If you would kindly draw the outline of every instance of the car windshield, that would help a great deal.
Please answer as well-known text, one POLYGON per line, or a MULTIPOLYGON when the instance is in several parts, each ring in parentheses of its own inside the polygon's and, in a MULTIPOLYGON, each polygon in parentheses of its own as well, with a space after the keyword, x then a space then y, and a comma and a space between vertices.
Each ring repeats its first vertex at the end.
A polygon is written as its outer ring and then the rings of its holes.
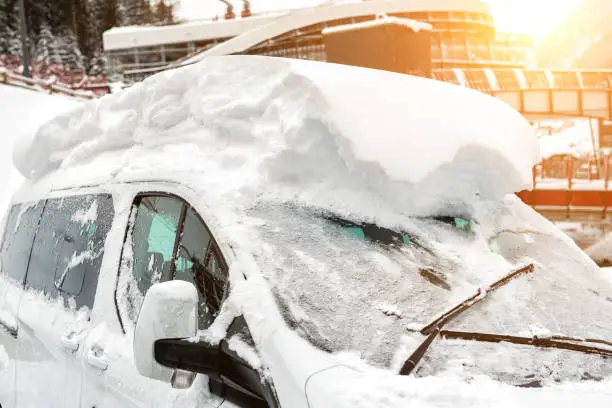
MULTIPOLYGON (((398 372, 405 360, 424 339, 420 331, 439 316, 505 276, 514 269, 533 264, 533 273, 514 279, 446 324, 445 330, 527 337, 568 336, 574 338, 612 340, 612 290, 609 280, 573 243, 539 215, 516 199, 508 199, 472 215, 443 214, 430 217, 406 217, 395 225, 380 226, 377 222, 294 206, 259 206, 252 210, 266 252, 259 258, 268 266, 264 269, 288 324, 315 346, 332 353, 353 353, 369 364, 398 372)), ((476 342, 459 339, 440 339, 431 346, 416 374, 421 376, 447 374, 470 378, 483 374, 516 385, 543 384, 556 381, 601 378, 612 374, 612 364, 602 357, 569 350, 544 349, 522 344, 476 342)))

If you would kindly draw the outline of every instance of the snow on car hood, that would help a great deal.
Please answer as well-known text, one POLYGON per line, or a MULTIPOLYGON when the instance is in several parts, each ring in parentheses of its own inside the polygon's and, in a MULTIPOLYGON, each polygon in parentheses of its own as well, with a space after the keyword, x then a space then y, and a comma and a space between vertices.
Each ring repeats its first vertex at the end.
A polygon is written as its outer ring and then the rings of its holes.
POLYGON ((143 153, 161 152, 166 146, 190 144, 191 160, 163 160, 152 167, 160 174, 209 170, 199 158, 212 159, 225 168, 241 163, 260 176, 251 179, 265 180, 267 188, 272 184, 290 195, 298 191, 304 198, 332 206, 345 199, 337 187, 367 189, 409 212, 431 213, 452 203, 456 211, 467 211, 472 203, 484 198, 499 198, 507 193, 521 190, 530 183, 532 166, 538 155, 537 142, 528 122, 504 103, 478 92, 436 81, 388 72, 316 62, 240 56, 211 58, 195 65, 156 75, 120 94, 105 97, 48 122, 29 140, 24 139, 14 154, 15 164, 26 177, 38 179, 53 171, 79 166, 105 155, 111 155, 125 167, 128 153, 131 163, 142 159, 143 153))
MULTIPOLYGON (((514 196, 496 202, 487 202, 471 215, 471 229, 466 231, 430 217, 397 217, 397 224, 383 226, 403 233, 406 238, 400 247, 369 241, 353 227, 345 227, 347 220, 358 224, 362 220, 348 218, 339 223, 324 212, 299 205, 260 205, 249 211, 243 223, 254 226, 260 233, 252 238, 262 248, 257 254, 259 266, 273 289, 286 320, 299 334, 320 349, 333 353, 351 352, 367 363, 396 373, 425 336, 418 332, 439 316, 516 269, 533 263, 535 269, 530 275, 516 278, 446 325, 445 330, 526 337, 555 335, 611 341, 612 337, 612 288, 600 269, 565 236, 546 220, 514 196)), ((563 381, 610 377, 612 369, 608 359, 578 352, 512 344, 440 339, 431 347, 416 375, 426 377, 440 375, 467 380, 482 375, 513 385, 537 384, 541 386, 563 381)))

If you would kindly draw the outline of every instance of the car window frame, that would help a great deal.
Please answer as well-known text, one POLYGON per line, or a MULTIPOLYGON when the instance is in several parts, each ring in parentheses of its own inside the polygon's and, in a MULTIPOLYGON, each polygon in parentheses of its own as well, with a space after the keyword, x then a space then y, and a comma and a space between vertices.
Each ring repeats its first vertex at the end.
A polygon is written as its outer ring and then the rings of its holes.
MULTIPOLYGON (((136 215, 137 207, 136 203, 144 197, 162 197, 175 199, 181 202, 183 206, 179 219, 178 228, 175 239, 172 257, 171 270, 172 281, 175 278, 176 270, 175 262, 177 255, 184 223, 188 209, 191 208, 197 217, 209 234, 210 238, 209 247, 218 254, 221 265, 228 274, 220 309, 230 293, 229 268, 225 256, 213 233, 204 220, 195 206, 191 204, 188 200, 177 194, 161 190, 145 190, 139 192, 134 195, 131 201, 128 220, 125 226, 121 248, 119 256, 117 272, 113 294, 113 301, 115 306, 115 310, 121 331, 124 335, 128 333, 126 329, 126 324, 119 301, 120 291, 120 285, 125 248, 130 233, 134 234, 129 221, 136 215)), ((134 327, 137 321, 133 321, 134 327)))

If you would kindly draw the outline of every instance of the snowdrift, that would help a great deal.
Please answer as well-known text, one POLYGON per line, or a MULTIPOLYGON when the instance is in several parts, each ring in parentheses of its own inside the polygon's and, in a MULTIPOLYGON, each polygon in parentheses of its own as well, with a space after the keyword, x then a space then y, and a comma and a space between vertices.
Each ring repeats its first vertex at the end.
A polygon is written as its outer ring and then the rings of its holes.
POLYGON ((66 97, 48 95, 37 91, 22 89, 17 87, 0 85, 0 123, 2 127, 2 136, 0 140, 0 172, 3 182, 0 194, 0 211, 3 212, 11 194, 22 179, 12 164, 11 155, 14 143, 25 133, 34 131, 43 124, 57 115, 79 105, 79 103, 66 97))
MULTIPOLYGON (((505 104, 481 93, 435 81, 380 71, 306 61, 234 56, 208 59, 198 64, 154 76, 121 94, 108 96, 59 117, 46 124, 29 140, 21 144, 14 158, 16 166, 28 178, 37 179, 50 172, 80 165, 110 152, 116 156, 123 152, 190 143, 204 151, 218 148, 219 140, 233 148, 250 146, 251 153, 260 156, 245 161, 258 161, 254 171, 265 178, 303 191, 305 183, 312 186, 338 172, 331 167, 342 167, 346 176, 376 191, 402 191, 395 199, 407 212, 430 213, 449 201, 465 205, 484 197, 498 198, 507 193, 521 190, 530 183, 532 166, 538 157, 537 142, 527 121, 505 104), (383 175, 384 183, 367 177, 375 172, 383 175), (299 174, 301 187, 292 182, 299 174)), ((171 173, 193 170, 194 162, 176 161, 167 169, 171 173)), ((334 200, 334 191, 318 191, 318 196, 334 200)), ((349 186, 346 178, 335 184, 349 186)), ((231 156, 229 149, 219 154, 231 156)))

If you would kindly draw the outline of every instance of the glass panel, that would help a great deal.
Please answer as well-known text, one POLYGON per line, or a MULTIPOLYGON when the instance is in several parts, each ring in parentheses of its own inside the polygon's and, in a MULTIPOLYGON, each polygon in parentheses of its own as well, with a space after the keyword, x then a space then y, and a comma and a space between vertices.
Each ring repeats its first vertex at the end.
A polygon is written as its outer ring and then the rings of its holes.
POLYGON ((223 296, 227 279, 225 271, 221 266, 216 252, 213 248, 210 234, 198 215, 193 209, 189 209, 186 215, 177 255, 175 279, 183 280, 194 284, 198 290, 199 298, 199 326, 202 330, 210 325, 218 313, 223 296))
POLYGON ((107 235, 112 223, 114 212, 111 195, 99 195, 97 196, 85 196, 48 200, 44 210, 39 229, 35 239, 27 275, 26 287, 45 292, 53 297, 60 295, 67 297, 75 298, 77 308, 84 306, 91 308, 93 304, 107 235))
POLYGON ((183 205, 181 201, 171 197, 154 196, 141 198, 137 208, 133 234, 133 275, 140 292, 143 296, 153 284, 170 279, 172 257, 174 252, 175 241, 183 205))
POLYGON ((24 282, 31 250, 44 205, 44 201, 34 203, 29 203, 13 206, 10 211, 4 233, 4 239, 0 251, 0 270, 11 278, 20 283, 24 282))

